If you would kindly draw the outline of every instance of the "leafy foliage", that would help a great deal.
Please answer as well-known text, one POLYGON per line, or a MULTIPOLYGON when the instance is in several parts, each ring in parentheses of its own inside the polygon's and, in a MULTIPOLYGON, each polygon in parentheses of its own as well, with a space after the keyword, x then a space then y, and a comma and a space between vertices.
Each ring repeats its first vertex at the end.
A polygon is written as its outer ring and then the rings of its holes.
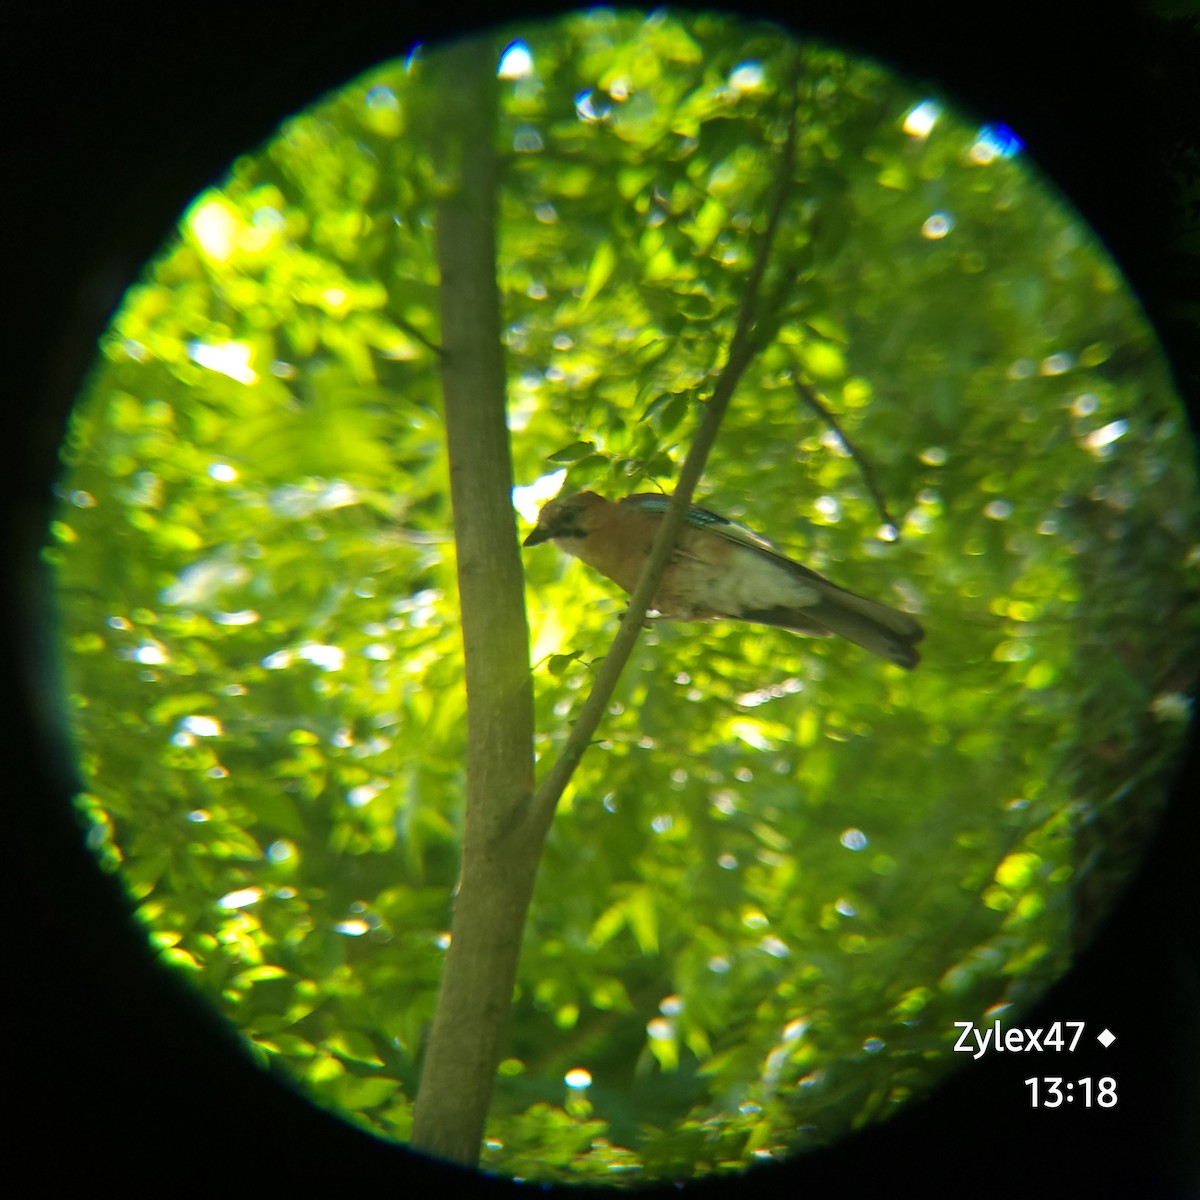
MULTIPOLYGON (((557 487, 668 491, 734 326, 789 116, 788 65, 800 54, 800 135, 795 176, 760 319, 775 338, 747 373, 712 458, 704 503, 761 530, 846 586, 917 610, 928 631, 923 666, 906 676, 848 646, 741 627, 656 626, 639 644, 602 732, 562 803, 540 872, 484 1164, 534 1179, 683 1179, 826 1143, 920 1095, 949 1067, 953 1023, 1027 1003, 1065 967, 1112 897, 1157 809, 1187 719, 1197 651, 1195 480, 1182 414, 1151 333, 1111 262, 1003 139, 943 110, 927 132, 911 117, 924 98, 877 66, 723 17, 596 12, 518 31, 533 67, 504 57, 500 265, 519 508, 557 487), (895 513, 901 541, 889 541, 863 469, 867 465, 895 513), (808 402, 833 412, 857 456, 808 402)), ((151 939, 244 1033, 248 1048, 340 1114, 388 1138, 407 1138, 422 1036, 431 1017, 456 873, 465 731, 446 468, 439 410, 431 139, 438 134, 418 55, 362 78, 295 119, 196 203, 120 309, 72 424, 50 557, 58 571, 68 703, 78 745, 90 845, 124 880, 151 939)), ((561 744, 623 605, 610 586, 544 548, 527 557, 541 761, 561 744)))

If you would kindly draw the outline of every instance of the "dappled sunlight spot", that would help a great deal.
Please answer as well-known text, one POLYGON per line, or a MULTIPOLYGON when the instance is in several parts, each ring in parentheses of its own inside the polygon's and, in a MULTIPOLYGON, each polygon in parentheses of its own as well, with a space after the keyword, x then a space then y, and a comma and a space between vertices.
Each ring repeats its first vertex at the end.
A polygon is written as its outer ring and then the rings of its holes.
POLYGON ((362 918, 351 918, 333 924, 333 930, 344 935, 356 937, 366 935, 370 930, 370 924, 362 918))
POLYGON ((904 529, 909 536, 928 534, 935 529, 938 513, 930 510, 940 506, 935 503, 912 509, 904 515, 904 529))
POLYGON ((307 643, 295 649, 285 648, 265 656, 260 663, 266 670, 278 670, 287 668, 299 659, 310 662, 324 670, 330 671, 342 669, 346 654, 338 647, 311 643, 307 643))
POLYGON ((1151 710, 1156 720, 1184 724, 1190 721, 1193 709, 1193 700, 1188 696, 1178 692, 1167 692, 1156 695, 1151 705, 1151 710))
POLYGON ((753 92, 762 89, 765 79, 765 72, 761 63, 754 61, 747 61, 734 68, 729 77, 729 86, 738 92, 753 92))
POLYGON ((650 823, 652 830, 658 834, 664 834, 671 831, 674 824, 674 820, 672 814, 660 814, 651 819, 650 823))
POLYGON ((739 867, 739 863, 735 855, 729 853, 725 853, 718 856, 717 862, 719 867, 723 870, 731 871, 735 870, 739 867))
POLYGON ((442 590, 434 588, 425 588, 410 596, 397 598, 391 605, 392 616, 388 623, 390 629, 410 628, 415 629, 427 628, 436 625, 440 620, 439 607, 444 597, 442 590))
POLYGON ((219 736, 224 732, 221 723, 215 718, 197 715, 191 715, 182 719, 179 724, 179 728, 198 737, 212 737, 219 736))
POLYGON ((236 910, 247 907, 258 902, 264 894, 263 888, 256 886, 252 886, 231 891, 222 896, 217 902, 218 906, 227 910, 236 910))
POLYGON ((201 809, 193 809, 186 814, 186 818, 189 822, 199 824, 207 823, 212 819, 211 815, 207 810, 201 809))
POLYGON ((230 627, 241 627, 257 623, 261 619, 259 613, 254 610, 239 610, 234 612, 219 611, 212 614, 213 622, 219 625, 230 627))
POLYGON ((1025 888, 1034 878, 1037 871, 1042 865, 1042 860, 1038 855, 1027 852, 1017 852, 1007 856, 998 866, 994 874, 995 880, 1004 887, 1011 889, 1025 888))
POLYGON ((210 259, 219 263, 227 262, 232 256, 237 246, 241 225, 240 219, 236 212, 220 199, 206 198, 192 206, 185 218, 185 223, 203 254, 210 259))
POLYGON ((306 517, 321 511, 329 511, 358 504, 361 500, 358 491, 350 484, 342 480, 311 480, 299 485, 285 485, 272 489, 268 496, 268 504, 277 515, 294 519, 306 517))
POLYGON ((765 1082, 772 1084, 778 1083, 784 1068, 792 1058, 809 1027, 810 1022, 804 1018, 798 1018, 789 1022, 782 1031, 781 1041, 768 1053, 763 1067, 762 1076, 765 1082))
POLYGON ((753 748, 759 750, 771 749, 772 743, 765 734, 761 725, 757 722, 746 719, 739 719, 730 723, 730 732, 737 738, 753 748))
POLYGON ((358 742, 350 747, 350 756, 355 759, 365 759, 374 758, 389 751, 395 743, 392 738, 376 735, 364 741, 358 742))
POLYGON ((310 662, 324 670, 329 671, 339 670, 344 666, 345 654, 341 648, 336 646, 314 643, 305 643, 296 652, 298 657, 310 662))
POLYGON ((226 463, 213 463, 208 469, 208 473, 210 477, 219 482, 233 482, 237 477, 237 471, 230 465, 226 463))
POLYGON ((1112 450, 1112 444, 1124 435, 1129 430, 1129 422, 1123 418, 1112 422, 1086 435, 1083 439, 1083 444, 1085 448, 1098 458, 1106 457, 1112 450))
POLYGON ((673 1022, 663 1017, 656 1017, 647 1022, 646 1029, 648 1035, 652 1040, 661 1041, 671 1041, 675 1036, 675 1027, 673 1022))
POLYGON ((841 503, 835 496, 823 495, 814 500, 813 507, 816 513, 828 523, 836 523, 841 519, 842 513, 841 503))
POLYGON ((998 644, 992 654, 993 661, 1003 662, 1020 662, 1029 659, 1033 653, 1033 646, 1028 641, 1007 640, 998 644))
POLYGON ((738 707, 751 708, 756 707, 776 699, 802 692, 805 686, 801 679, 794 677, 790 677, 761 689, 741 694, 736 697, 734 702, 738 707))
POLYGON ((713 793, 710 798, 710 805, 716 810, 726 816, 732 815, 738 810, 738 798, 737 793, 730 789, 723 789, 713 793))
POLYGON ((189 607, 199 607, 215 599, 216 593, 223 588, 240 586, 250 579, 250 571, 245 566, 232 562, 222 554, 212 558, 191 564, 180 571, 175 582, 163 590, 160 597, 164 603, 174 606, 189 607))
POLYGON ((328 286, 320 292, 320 299, 327 308, 334 312, 340 312, 346 309, 351 295, 345 288, 337 286, 328 286))
MULTIPOLYGON (((843 436, 833 429, 825 429, 820 436, 820 442, 823 448, 839 458, 851 458, 851 452, 847 446, 843 436)), ((830 362, 835 374, 840 368, 840 362, 836 357, 830 362)))
POLYGON ((954 226, 954 218, 947 213, 943 212, 936 212, 928 217, 921 226, 921 235, 929 240, 938 240, 947 236, 954 226))
POLYGON ((197 341, 187 343, 188 356, 199 365, 245 385, 256 383, 259 377, 250 365, 253 355, 253 347, 244 342, 228 342, 216 344, 209 344, 197 341))
POLYGON ((839 838, 841 845, 850 850, 859 851, 866 848, 869 844, 869 840, 863 831, 856 828, 851 828, 844 831, 839 838))
POLYGON ((391 138, 399 136, 403 130, 403 111, 398 97, 391 87, 382 84, 378 84, 367 89, 363 99, 367 127, 381 136, 391 138))
POLYGON ((580 120, 590 124, 602 122, 610 114, 611 108, 602 101, 598 101, 598 94, 592 89, 588 89, 576 95, 575 104, 575 111, 580 120))
POLYGON ((131 651, 120 651, 120 657, 128 657, 144 665, 162 665, 171 660, 165 646, 155 640, 145 640, 131 651))
POLYGON ((862 1049, 869 1054, 879 1053, 886 1048, 886 1043, 883 1039, 876 1036, 872 1036, 864 1040, 862 1044, 862 1049))
POLYGON ((524 126, 514 130, 513 141, 513 148, 515 153, 538 153, 544 149, 544 142, 539 132, 532 127, 524 126))
POLYGON ((566 469, 559 469, 542 476, 529 485, 514 486, 512 490, 512 500, 515 508, 525 522, 532 525, 536 522, 540 508, 560 491, 567 474, 566 469))
POLYGON ((1075 358, 1068 352, 1058 352, 1045 357, 1037 368, 1041 375, 1050 377, 1064 374, 1075 366, 1075 358))
POLYGON ((1006 520, 1013 515, 1014 507, 1012 503, 1003 499, 998 499, 989 502, 983 509, 984 515, 990 519, 999 521, 1006 520))
POLYGON ((532 54, 527 44, 519 39, 510 43, 504 50, 500 59, 497 73, 499 78, 507 80, 515 80, 525 78, 533 74, 534 62, 532 54))
POLYGON ((787 944, 780 938, 774 935, 768 935, 759 942, 759 948, 772 957, 780 959, 788 957, 791 952, 787 944))
POLYGON ((365 97, 366 106, 373 111, 399 111, 399 101, 392 89, 384 85, 376 85, 367 90, 365 97))
POLYGON ((920 461, 927 466, 943 466, 949 461, 949 452, 942 446, 929 446, 918 455, 920 461))
POLYGON ((583 1068, 573 1068, 564 1074, 564 1082, 568 1088, 575 1090, 584 1090, 590 1087, 592 1083, 592 1077, 590 1072, 583 1068))
POLYGON ((943 110, 941 105, 934 100, 926 99, 911 108, 904 117, 902 123, 902 129, 911 136, 922 139, 928 137, 941 115, 943 110))
POLYGON ((968 152, 968 159, 978 165, 988 165, 998 160, 1014 157, 1022 150, 1022 143, 1015 133, 1007 126, 1000 124, 987 124, 980 128, 974 142, 968 152))
POLYGON ((1013 620, 1022 623, 1036 621, 1041 615, 1041 607, 1033 602, 1000 598, 992 606, 992 610, 1013 620))
POLYGON ((273 863, 281 863, 290 861, 298 857, 298 850, 294 843, 286 839, 278 839, 269 845, 265 853, 267 860, 273 863))
POLYGON ((374 781, 370 783, 358 785, 347 791, 346 802, 351 808, 361 808, 365 807, 378 796, 387 790, 388 784, 384 781, 374 781))

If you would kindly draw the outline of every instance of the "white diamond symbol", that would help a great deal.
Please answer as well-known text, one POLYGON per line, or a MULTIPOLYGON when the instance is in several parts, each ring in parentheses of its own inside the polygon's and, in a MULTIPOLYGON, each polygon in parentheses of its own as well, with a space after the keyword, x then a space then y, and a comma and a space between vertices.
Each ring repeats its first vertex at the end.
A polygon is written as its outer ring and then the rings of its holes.
POLYGON ((1097 1036, 1097 1040, 1107 1049, 1117 1038, 1106 1028, 1097 1036))

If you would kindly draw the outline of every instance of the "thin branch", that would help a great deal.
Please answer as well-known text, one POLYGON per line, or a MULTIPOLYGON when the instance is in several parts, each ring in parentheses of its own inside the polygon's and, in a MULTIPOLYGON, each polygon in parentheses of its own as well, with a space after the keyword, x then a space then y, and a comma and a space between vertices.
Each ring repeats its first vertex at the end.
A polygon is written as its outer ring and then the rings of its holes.
POLYGON ((444 359, 446 354, 445 349, 404 318, 394 313, 389 311, 387 316, 400 330, 432 352, 440 359, 444 359))
POLYGON ((798 120, 799 59, 793 65, 789 127, 781 154, 775 194, 764 233, 748 278, 744 296, 724 367, 721 371, 649 555, 612 646, 602 662, 589 695, 558 758, 533 796, 532 815, 535 824, 548 827, 559 799, 592 739, 645 621, 645 617, 669 561, 726 410, 742 374, 761 347, 756 338, 759 294, 793 177, 798 120))
POLYGON ((801 377, 798 367, 793 365, 793 381, 800 396, 817 415, 832 429, 856 464, 865 483, 885 524, 896 530, 900 528, 889 512, 882 491, 876 483, 873 470, 865 457, 844 431, 836 418, 824 404, 813 388, 801 377))

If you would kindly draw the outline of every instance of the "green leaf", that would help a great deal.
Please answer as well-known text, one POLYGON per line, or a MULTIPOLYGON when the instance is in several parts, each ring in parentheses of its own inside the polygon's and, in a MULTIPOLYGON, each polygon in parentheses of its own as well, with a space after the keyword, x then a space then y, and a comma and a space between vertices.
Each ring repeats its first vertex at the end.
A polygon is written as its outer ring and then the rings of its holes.
POLYGON ((571 463, 583 458, 595 451, 595 443, 591 441, 577 441, 553 453, 546 456, 546 461, 557 463, 571 463))
POLYGON ((584 290, 579 303, 579 311, 584 311, 599 294, 611 277, 617 261, 616 252, 611 242, 606 240, 597 246, 588 269, 584 290))

